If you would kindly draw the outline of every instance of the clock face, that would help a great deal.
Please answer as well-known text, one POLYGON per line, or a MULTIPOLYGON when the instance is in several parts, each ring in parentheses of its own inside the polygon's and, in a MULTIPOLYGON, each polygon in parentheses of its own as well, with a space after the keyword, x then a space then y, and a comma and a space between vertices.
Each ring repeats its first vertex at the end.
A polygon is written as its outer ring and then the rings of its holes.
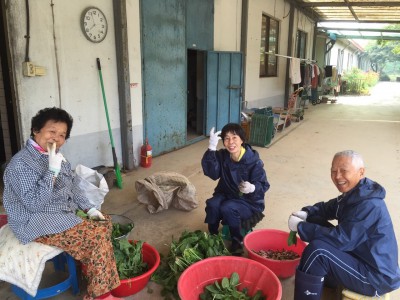
POLYGON ((82 14, 81 20, 81 24, 82 30, 85 36, 89 41, 93 42, 98 43, 104 40, 107 34, 108 27, 106 17, 100 9, 93 7, 89 7, 84 10, 82 14))

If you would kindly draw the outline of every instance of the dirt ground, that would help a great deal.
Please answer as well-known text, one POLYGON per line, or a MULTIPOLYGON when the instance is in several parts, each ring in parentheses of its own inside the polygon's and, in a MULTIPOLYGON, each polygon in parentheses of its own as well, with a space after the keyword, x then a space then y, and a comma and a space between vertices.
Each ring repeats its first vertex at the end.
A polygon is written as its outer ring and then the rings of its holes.
MULTIPOLYGON (((400 237, 400 89, 400 82, 382 82, 375 87, 370 96, 357 97, 339 96, 335 104, 326 103, 308 107, 305 111, 304 120, 298 123, 294 123, 274 138, 272 145, 267 148, 255 147, 264 162, 271 188, 266 194, 265 218, 257 225, 256 229, 267 228, 274 228, 287 231, 287 220, 290 213, 306 205, 336 197, 338 193, 330 178, 330 166, 333 155, 340 150, 352 149, 362 153, 366 164, 366 176, 378 182, 386 188, 387 193, 386 202, 392 217, 397 237, 400 237)), ((130 238, 145 241, 154 246, 160 253, 167 254, 172 237, 178 238, 183 230, 206 229, 204 222, 204 204, 206 199, 210 197, 216 184, 202 173, 200 162, 202 156, 208 145, 208 140, 206 139, 182 149, 154 158, 152 166, 148 169, 140 168, 123 175, 124 189, 113 188, 106 197, 102 210, 107 213, 120 214, 127 216, 134 220, 135 226, 130 238), (135 181, 160 171, 174 171, 187 177, 196 186, 196 197, 199 203, 199 207, 189 212, 171 209, 155 214, 150 214, 145 206, 136 200, 135 181)), ((151 281, 143 291, 126 299, 132 300, 161 299, 158 286, 151 281)), ((293 300, 294 277, 281 281, 283 290, 283 300, 293 300)), ((9 284, 2 281, 0 285, 0 299, 19 299, 12 294, 9 284)), ((68 291, 53 299, 81 299, 82 295, 74 296, 68 291)), ((336 300, 333 294, 326 291, 322 300, 336 300)), ((391 299, 400 299, 400 289, 391 293, 391 299)))

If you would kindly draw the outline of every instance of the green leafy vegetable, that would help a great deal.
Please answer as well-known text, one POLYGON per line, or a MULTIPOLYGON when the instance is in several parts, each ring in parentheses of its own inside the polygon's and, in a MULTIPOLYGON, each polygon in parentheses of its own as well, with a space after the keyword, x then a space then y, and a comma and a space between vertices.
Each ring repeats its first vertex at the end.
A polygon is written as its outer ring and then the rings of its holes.
POLYGON ((143 261, 142 256, 142 251, 143 241, 130 242, 126 239, 120 239, 118 240, 113 240, 113 245, 116 262, 118 273, 120 279, 125 279, 134 277, 140 275, 144 273, 148 270, 148 265, 143 261))
POLYGON ((295 231, 290 231, 290 232, 287 243, 288 243, 288 246, 295 245, 297 245, 297 234, 296 236, 297 232, 295 231))
POLYGON ((236 289, 240 286, 239 276, 237 272, 232 272, 230 279, 224 277, 220 282, 215 280, 214 284, 211 284, 205 287, 204 292, 200 296, 200 300, 212 300, 217 299, 230 300, 234 299, 247 300, 264 300, 267 298, 263 294, 261 290, 258 290, 254 296, 249 296, 247 287, 240 291, 241 290, 236 289))
POLYGON ((88 217, 88 215, 82 210, 78 209, 76 212, 76 214, 79 218, 80 217, 84 219, 87 219, 88 217))
POLYGON ((134 228, 134 224, 132 223, 127 224, 113 223, 112 238, 113 239, 119 238, 126 235, 130 233, 130 231, 134 228))
POLYGON ((166 299, 180 299, 177 290, 177 283, 179 278, 183 271, 196 262, 209 257, 230 255, 229 251, 226 248, 221 235, 211 235, 206 232, 198 230, 192 232, 184 231, 178 241, 171 241, 170 250, 167 256, 162 258, 160 267, 153 274, 151 279, 155 282, 163 286, 161 294, 166 299))

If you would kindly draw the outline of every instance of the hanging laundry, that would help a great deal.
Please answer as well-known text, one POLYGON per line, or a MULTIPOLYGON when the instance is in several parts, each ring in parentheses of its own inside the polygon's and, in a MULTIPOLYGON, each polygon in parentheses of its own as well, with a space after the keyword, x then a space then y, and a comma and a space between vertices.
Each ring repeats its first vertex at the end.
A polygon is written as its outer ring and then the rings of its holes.
POLYGON ((291 79, 292 84, 297 84, 301 82, 300 63, 300 59, 298 58, 291 58, 290 61, 290 72, 289 76, 291 79))

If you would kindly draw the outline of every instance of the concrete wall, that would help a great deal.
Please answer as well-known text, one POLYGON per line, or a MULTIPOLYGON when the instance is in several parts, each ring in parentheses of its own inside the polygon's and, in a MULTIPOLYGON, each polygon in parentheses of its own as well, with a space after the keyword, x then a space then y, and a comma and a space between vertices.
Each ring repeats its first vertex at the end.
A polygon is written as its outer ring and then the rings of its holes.
MULTIPOLYGON (((30 42, 29 61, 46 69, 46 76, 24 77, 22 73, 22 64, 25 59, 26 27, 25 0, 20 0, 8 1, 8 16, 11 41, 13 70, 15 78, 22 140, 26 140, 30 133, 30 119, 39 110, 45 107, 56 106, 66 110, 75 118, 71 137, 63 148, 63 152, 73 165, 81 163, 91 167, 102 164, 112 165, 111 148, 97 67, 95 58, 100 57, 111 126, 117 151, 117 156, 121 159, 119 104, 115 44, 113 9, 113 1, 98 0, 94 3, 88 0, 74 0, 30 1, 30 42), (105 40, 100 43, 89 42, 83 35, 80 24, 81 13, 86 7, 95 5, 104 12, 108 22, 108 32, 105 40)), ((126 2, 129 16, 128 30, 130 37, 130 64, 132 88, 133 135, 141 137, 135 140, 137 144, 141 145, 142 115, 139 21, 138 0, 131 0, 126 2)))
POLYGON ((241 51, 240 47, 241 39, 241 32, 242 0, 215 0, 214 5, 214 50, 219 51, 241 51))
MULTIPOLYGON (((287 55, 288 43, 289 21, 289 15, 290 5, 284 1, 262 0, 253 0, 249 2, 249 9, 247 39, 247 57, 245 91, 245 99, 248 103, 247 108, 270 106, 283 106, 284 102, 285 88, 286 65, 290 61, 286 58, 278 57, 278 77, 266 77, 260 78, 259 75, 261 27, 262 14, 264 13, 280 21, 279 54, 287 55)), ((311 58, 313 31, 314 24, 309 21, 310 20, 296 10, 294 22, 295 26, 293 30, 292 42, 294 52, 295 46, 297 29, 300 29, 308 33, 307 52, 307 58, 311 58)), ((294 56, 293 52, 288 56, 294 56)))

